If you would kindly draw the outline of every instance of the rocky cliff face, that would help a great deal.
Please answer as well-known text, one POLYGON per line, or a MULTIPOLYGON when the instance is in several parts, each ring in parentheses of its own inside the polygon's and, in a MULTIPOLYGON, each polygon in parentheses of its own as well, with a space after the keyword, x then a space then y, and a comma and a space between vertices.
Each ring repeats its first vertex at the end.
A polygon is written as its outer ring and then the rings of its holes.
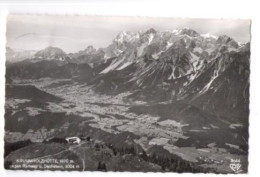
POLYGON ((219 116, 224 115, 240 116, 242 114, 248 114, 249 91, 249 68, 250 44, 240 44, 230 37, 225 35, 219 36, 218 37, 210 34, 200 34, 193 30, 188 28, 178 30, 164 31, 162 32, 151 29, 135 33, 124 31, 118 34, 111 44, 106 48, 96 50, 93 46, 89 46, 84 50, 68 55, 59 48, 49 47, 36 53, 33 58, 38 60, 44 64, 25 62, 21 65, 13 65, 7 72, 11 78, 16 75, 23 76, 26 70, 26 77, 35 76, 34 72, 38 72, 43 70, 45 74, 36 74, 37 78, 46 76, 60 78, 63 73, 69 69, 69 77, 90 74, 92 77, 84 77, 86 82, 92 85, 95 90, 108 94, 117 94, 126 91, 131 91, 133 94, 128 97, 132 99, 142 99, 153 102, 168 102, 183 101, 195 105, 211 112, 216 112, 219 116), (91 65, 87 67, 88 72, 83 72, 81 65, 84 64, 91 65), (30 65, 36 65, 41 69, 36 69, 30 65))
POLYGON ((234 117, 240 117, 243 113, 247 118, 248 113, 249 91, 249 68, 250 44, 239 44, 233 39, 227 36, 214 36, 209 34, 201 35, 191 29, 183 28, 185 29, 179 30, 160 32, 150 29, 147 31, 135 33, 125 32, 120 33, 109 47, 105 49, 105 60, 110 58, 109 63, 100 73, 100 77, 93 82, 97 90, 108 93, 110 90, 116 93, 127 90, 135 92, 129 97, 132 99, 145 99, 153 102, 176 101, 184 101, 202 108, 211 112, 216 112, 218 116, 227 115, 231 115, 234 117))

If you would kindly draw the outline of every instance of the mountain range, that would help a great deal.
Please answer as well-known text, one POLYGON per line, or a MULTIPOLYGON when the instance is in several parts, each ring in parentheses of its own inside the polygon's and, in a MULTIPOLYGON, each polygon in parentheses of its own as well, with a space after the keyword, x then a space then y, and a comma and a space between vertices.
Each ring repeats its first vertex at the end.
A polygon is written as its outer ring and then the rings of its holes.
POLYGON ((120 32, 108 47, 96 50, 93 46, 89 46, 84 50, 74 53, 67 54, 61 49, 54 47, 49 47, 39 51, 27 59, 19 62, 12 63, 7 65, 7 79, 20 78, 35 79, 43 77, 66 78, 78 78, 77 81, 84 82, 92 86, 98 92, 109 94, 117 94, 126 91, 131 91, 132 93, 127 99, 131 101, 136 100, 144 100, 150 102, 171 102, 173 101, 184 102, 197 106, 221 116, 231 115, 233 118, 238 117, 247 117, 248 113, 249 93, 249 72, 250 43, 244 44, 240 44, 230 37, 225 35, 217 36, 206 34, 201 35, 194 30, 187 28, 160 32, 152 28, 145 31, 140 31, 136 33, 124 31, 120 32))
MULTIPOLYGON (((118 164, 122 165, 126 171, 146 171, 143 169, 157 169, 157 165, 161 166, 163 171, 192 172, 203 172, 234 173, 230 166, 230 159, 241 159, 241 173, 247 172, 248 160, 249 93, 250 61, 250 43, 242 44, 236 41, 227 35, 215 36, 211 34, 200 34, 194 30, 187 28, 178 30, 158 31, 152 28, 147 30, 136 32, 122 31, 112 40, 110 45, 104 48, 96 49, 92 46, 75 53, 67 53, 56 47, 48 47, 39 51, 18 51, 10 48, 6 48, 6 77, 5 134, 6 146, 6 155, 5 164, 16 164, 14 158, 22 159, 24 153, 32 158, 34 144, 27 147, 28 141, 22 142, 28 139, 37 145, 41 149, 47 147, 56 147, 57 143, 46 145, 53 139, 65 141, 66 137, 88 137, 103 145, 105 157, 100 152, 100 148, 90 148, 83 143, 76 146, 77 157, 86 164, 86 170, 96 170, 95 164, 106 162, 108 170, 118 170, 118 164), (140 162, 147 164, 146 168, 140 166, 140 162), (133 158, 125 160, 131 153, 133 158), (110 150, 113 156, 106 156, 110 150), (17 150, 17 144, 23 147, 17 150)), ((59 147, 67 148, 71 151, 71 145, 58 143, 59 147)), ((39 148, 34 148, 37 153, 39 148)))

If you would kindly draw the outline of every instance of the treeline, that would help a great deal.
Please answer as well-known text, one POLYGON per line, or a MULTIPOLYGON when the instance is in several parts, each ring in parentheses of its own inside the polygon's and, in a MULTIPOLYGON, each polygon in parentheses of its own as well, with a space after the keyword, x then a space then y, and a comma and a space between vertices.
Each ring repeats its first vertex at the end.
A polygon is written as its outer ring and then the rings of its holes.
POLYGON ((18 149, 22 148, 31 144, 33 143, 28 139, 29 140, 14 142, 15 143, 10 143, 5 141, 4 148, 4 157, 5 157, 13 151, 17 150, 18 149))
POLYGON ((48 140, 45 140, 42 142, 47 144, 48 143, 54 143, 67 144, 67 142, 65 138, 55 138, 57 137, 53 138, 47 141, 48 140))
POLYGON ((140 148, 137 148, 133 146, 135 145, 128 146, 124 146, 119 148, 115 147, 111 144, 106 144, 106 146, 110 148, 113 152, 115 156, 118 155, 123 156, 121 155, 130 154, 137 156, 147 162, 153 163, 158 165, 161 166, 162 171, 168 171, 181 173, 186 172, 199 173, 203 173, 216 172, 211 169, 208 169, 200 167, 197 163, 191 162, 184 160, 178 156, 173 154, 167 155, 160 155, 155 152, 149 155, 143 150, 140 151, 140 148))
MULTIPOLYGON (((13 142, 15 143, 10 143, 5 141, 4 148, 4 157, 5 157, 11 153, 11 152, 19 149, 32 144, 33 143, 30 139, 26 139, 28 140, 13 142)), ((67 141, 63 138, 53 138, 47 141, 45 140, 44 139, 43 143, 53 143, 51 142, 60 143, 67 144, 67 141)))
MULTIPOLYGON (((5 158, 12 152, 24 147, 29 145, 33 143, 29 140, 24 140, 26 141, 20 141, 12 143, 6 142, 5 140, 4 149, 4 158, 5 158)), ((4 163, 4 168, 6 169, 10 169, 10 165, 12 165, 12 161, 5 160, 4 163)))

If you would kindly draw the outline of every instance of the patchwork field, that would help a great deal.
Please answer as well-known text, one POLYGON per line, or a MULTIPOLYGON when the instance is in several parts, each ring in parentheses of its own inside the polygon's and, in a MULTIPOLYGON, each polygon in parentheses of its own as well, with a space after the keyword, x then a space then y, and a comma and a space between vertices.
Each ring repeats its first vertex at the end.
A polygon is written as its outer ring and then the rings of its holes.
MULTIPOLYGON (((180 117, 182 113, 191 114, 186 111, 192 108, 185 106, 179 114, 160 114, 160 112, 148 111, 153 106, 143 101, 129 102, 124 99, 132 93, 125 92, 115 96, 96 94, 91 87, 80 83, 67 84, 62 80, 57 80, 43 79, 41 80, 35 80, 17 81, 13 87, 26 86, 33 86, 39 90, 56 98, 60 101, 46 100, 38 106, 25 106, 36 100, 31 99, 12 97, 7 97, 6 104, 6 109, 11 112, 7 114, 9 119, 16 118, 18 124, 22 124, 26 119, 34 119, 35 124, 39 120, 46 121, 41 127, 34 129, 24 128, 23 132, 8 130, 8 123, 7 125, 5 139, 9 143, 29 140, 40 143, 55 137, 77 136, 80 134, 91 134, 101 141, 106 142, 106 136, 121 136, 120 142, 129 145, 133 144, 149 154, 150 150, 156 146, 160 147, 169 152, 170 154, 175 155, 188 162, 197 164, 201 168, 209 168, 221 173, 228 173, 233 171, 228 167, 231 159, 241 159, 244 164, 243 169, 247 168, 247 162, 246 155, 239 145, 233 144, 234 142, 216 142, 214 138, 210 138, 211 133, 223 131, 222 129, 224 124, 217 122, 198 123, 190 121, 187 116, 180 117), (207 132, 208 134, 208 143, 200 144, 194 140, 195 136, 207 132), (46 122, 51 121, 47 114, 55 115, 59 117, 61 123, 55 122, 56 126, 46 122), (103 139, 95 134, 102 134, 103 139), (140 111, 142 107, 146 108, 140 111), (126 137, 125 133, 129 134, 126 137), (137 106, 139 110, 135 109, 137 106)), ((227 128, 234 131, 244 126, 241 124, 232 124, 227 128)), ((80 157, 79 151, 82 151, 83 144, 80 150, 70 150, 80 157)), ((89 165, 89 170, 95 170, 96 166, 89 165)), ((10 154, 6 160, 11 161, 14 158, 10 154)), ((162 107, 169 106, 162 103, 162 107)), ((111 170, 120 170, 113 167, 111 170)), ((90 158, 86 154, 85 159, 90 158)), ((79 169, 83 169, 82 164, 79 169)), ((26 148, 22 150, 26 151, 26 148)))

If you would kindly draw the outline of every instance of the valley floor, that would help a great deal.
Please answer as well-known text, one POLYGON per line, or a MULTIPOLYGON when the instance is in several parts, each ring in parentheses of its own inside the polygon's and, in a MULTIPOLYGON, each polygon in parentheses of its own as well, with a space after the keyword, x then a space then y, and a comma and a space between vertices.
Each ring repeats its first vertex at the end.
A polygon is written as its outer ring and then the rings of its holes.
MULTIPOLYGON (((182 119, 181 114, 163 114, 147 111, 153 106, 143 101, 128 101, 124 99, 132 93, 126 92, 116 95, 97 94, 91 87, 67 80, 48 79, 18 81, 12 86, 34 86, 41 91, 62 99, 61 101, 55 101, 45 100, 40 103, 34 104, 30 104, 33 100, 29 98, 13 97, 7 97, 6 102, 6 120, 15 118, 18 124, 22 124, 29 119, 33 122, 32 125, 37 124, 37 118, 44 123, 37 128, 27 125, 17 125, 22 129, 15 131, 14 127, 6 121, 6 132, 5 139, 6 143, 14 143, 30 139, 34 144, 26 146, 12 152, 6 156, 6 161, 16 164, 15 159, 20 158, 33 158, 38 157, 31 154, 26 157, 23 156, 33 150, 37 152, 44 148, 57 147, 59 154, 51 154, 52 158, 60 159, 69 157, 78 162, 79 167, 70 170, 104 170, 104 163, 108 171, 179 171, 170 166, 165 165, 152 159, 153 155, 165 158, 169 154, 176 158, 188 163, 199 172, 207 172, 230 173, 234 172, 230 166, 234 159, 239 159, 241 166, 242 173, 247 172, 247 151, 239 144, 235 143, 240 141, 237 137, 243 135, 241 128, 244 124, 232 124, 224 127, 220 122, 202 122, 199 124, 190 120, 182 119), (78 145, 70 145, 55 143, 52 145, 44 142, 56 138, 77 137, 82 135, 91 137, 92 142, 82 142, 78 145), (218 137, 230 132, 230 139, 218 137), (56 116, 60 116, 59 123, 52 119, 56 116), (123 150, 126 147, 133 147, 134 151, 123 150), (134 107, 144 108, 141 112, 134 107), (102 146, 101 150, 94 145, 102 146), (109 147, 110 144, 114 148, 109 147)), ((170 105, 161 104, 160 106, 169 107, 170 105)), ((189 109, 188 105, 181 110, 189 109)))

